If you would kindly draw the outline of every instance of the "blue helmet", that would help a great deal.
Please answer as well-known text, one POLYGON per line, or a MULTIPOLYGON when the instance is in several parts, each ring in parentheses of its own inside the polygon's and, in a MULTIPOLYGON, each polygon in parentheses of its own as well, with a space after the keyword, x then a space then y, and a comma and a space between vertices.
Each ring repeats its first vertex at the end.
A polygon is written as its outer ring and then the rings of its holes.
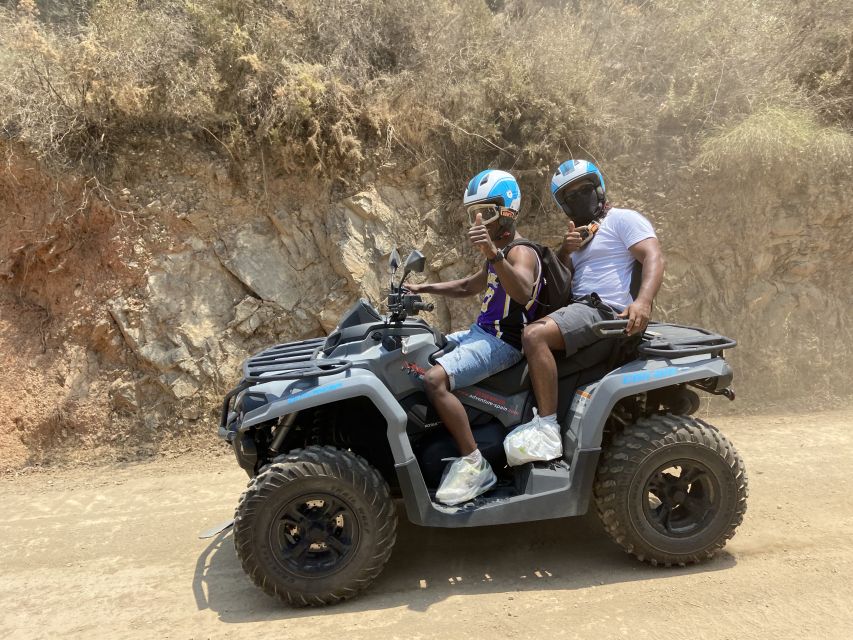
POLYGON ((562 195, 565 189, 570 186, 582 181, 591 181, 596 188, 600 202, 604 202, 605 190, 605 184, 602 174, 594 164, 585 160, 568 160, 559 165, 552 177, 550 187, 552 196, 557 204, 564 212, 569 213, 565 205, 562 195))
POLYGON ((520 208, 521 198, 520 188, 517 181, 510 173, 500 170, 488 169, 477 174, 468 184, 463 197, 463 205, 467 207, 476 204, 494 204, 518 212, 520 208))

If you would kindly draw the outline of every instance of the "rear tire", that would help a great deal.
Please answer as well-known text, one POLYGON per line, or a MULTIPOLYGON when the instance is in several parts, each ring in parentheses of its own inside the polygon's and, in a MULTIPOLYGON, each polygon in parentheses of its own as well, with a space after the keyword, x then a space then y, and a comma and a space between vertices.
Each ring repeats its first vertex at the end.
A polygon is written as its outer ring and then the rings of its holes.
POLYGON ((240 500, 235 514, 234 537, 238 557, 251 580, 266 593, 295 606, 325 605, 351 598, 369 585, 379 574, 390 556, 396 538, 396 515, 387 484, 378 472, 360 457, 350 452, 323 446, 312 446, 279 456, 252 480, 240 500))
POLYGON ((735 533, 745 514, 748 484, 743 461, 731 442, 712 425, 691 417, 666 414, 643 418, 616 436, 602 457, 594 487, 594 499, 599 516, 608 534, 629 553, 650 564, 670 566, 702 562, 714 556, 735 533))

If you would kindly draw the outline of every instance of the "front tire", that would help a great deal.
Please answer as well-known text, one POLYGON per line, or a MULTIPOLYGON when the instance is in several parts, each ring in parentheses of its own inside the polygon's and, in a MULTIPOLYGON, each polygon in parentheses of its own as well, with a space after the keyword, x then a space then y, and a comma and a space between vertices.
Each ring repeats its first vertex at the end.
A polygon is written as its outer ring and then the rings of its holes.
POLYGON ((244 569, 255 584, 268 594, 296 606, 331 604, 350 598, 368 586, 381 571, 390 556, 396 538, 396 515, 387 484, 378 472, 360 457, 350 452, 324 446, 312 446, 279 456, 251 481, 236 509, 234 532, 236 550, 244 569))
POLYGON ((629 553, 653 565, 683 565, 702 562, 714 556, 734 534, 745 515, 748 484, 743 460, 729 440, 712 425, 691 417, 666 414, 643 418, 616 436, 604 454, 596 476, 594 499, 599 516, 608 534, 629 553))

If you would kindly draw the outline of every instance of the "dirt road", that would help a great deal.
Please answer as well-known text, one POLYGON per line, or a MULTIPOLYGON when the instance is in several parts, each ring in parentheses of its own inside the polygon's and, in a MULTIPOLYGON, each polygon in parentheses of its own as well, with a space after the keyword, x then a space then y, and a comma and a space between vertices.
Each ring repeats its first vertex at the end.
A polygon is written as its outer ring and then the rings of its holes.
POLYGON ((650 568, 635 562, 607 540, 594 516, 496 528, 448 531, 416 528, 401 518, 397 547, 389 564, 374 586, 358 599, 327 609, 292 610, 265 596, 248 581, 238 564, 230 535, 199 541, 198 532, 229 518, 246 478, 229 457, 197 462, 188 458, 107 468, 29 474, 0 480, 3 519, 0 523, 0 637, 5 638, 326 638, 644 638, 851 638, 853 630, 853 410, 808 416, 769 416, 715 420, 738 446, 747 463, 751 493, 746 521, 720 557, 702 567, 671 570, 650 568))

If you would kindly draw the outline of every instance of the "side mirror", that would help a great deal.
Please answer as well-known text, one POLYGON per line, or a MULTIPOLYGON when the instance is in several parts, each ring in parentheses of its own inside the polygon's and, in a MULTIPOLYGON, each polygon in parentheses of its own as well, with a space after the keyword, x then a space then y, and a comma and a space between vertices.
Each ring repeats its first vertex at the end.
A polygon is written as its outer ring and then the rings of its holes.
POLYGON ((394 247, 390 255, 389 260, 389 272, 392 276, 396 272, 400 264, 401 259, 396 247, 394 247))
POLYGON ((407 257, 404 267, 404 276, 411 272, 417 272, 415 273, 423 272, 426 260, 424 255, 420 251, 414 250, 407 257))

